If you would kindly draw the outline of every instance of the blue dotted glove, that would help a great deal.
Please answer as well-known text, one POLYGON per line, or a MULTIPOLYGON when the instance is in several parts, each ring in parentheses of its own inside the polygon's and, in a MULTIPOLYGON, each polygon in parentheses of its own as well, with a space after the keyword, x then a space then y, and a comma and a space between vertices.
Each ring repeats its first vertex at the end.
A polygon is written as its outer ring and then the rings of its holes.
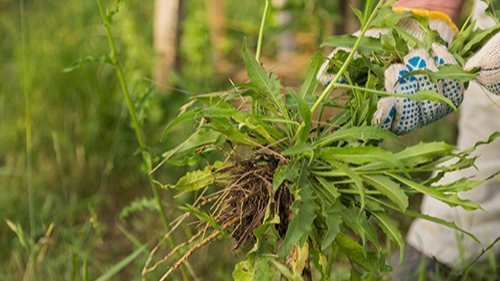
MULTIPOLYGON (((431 55, 424 49, 415 49, 409 52, 404 58, 404 64, 395 64, 390 66, 385 72, 385 87, 387 92, 409 95, 414 94, 422 90, 431 90, 441 94, 451 100, 456 107, 460 105, 463 99, 464 88, 463 84, 453 79, 440 80, 435 84, 430 81, 427 75, 414 75, 400 79, 406 74, 411 71, 426 68, 432 71, 437 71, 437 67, 446 64, 455 64, 457 63, 453 56, 448 52, 445 46, 438 44, 432 44, 431 55)), ((445 116, 454 110, 447 104, 439 102, 423 101, 416 101, 409 98, 387 97, 379 100, 376 111, 372 119, 372 125, 377 126, 391 131, 399 135, 406 134, 411 131, 435 121, 445 116)))

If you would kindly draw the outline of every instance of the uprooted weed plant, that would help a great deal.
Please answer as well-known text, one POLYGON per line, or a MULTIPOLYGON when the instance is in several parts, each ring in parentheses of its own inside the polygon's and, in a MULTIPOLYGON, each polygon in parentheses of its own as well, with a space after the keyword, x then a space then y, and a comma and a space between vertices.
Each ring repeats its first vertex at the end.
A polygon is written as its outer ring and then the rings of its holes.
MULTIPOLYGON (((465 178, 446 185, 436 183, 445 173, 473 166, 474 158, 469 155, 474 149, 459 151, 444 142, 420 143, 398 152, 386 151, 379 146, 382 140, 400 141, 393 133, 369 125, 379 96, 398 96, 384 91, 383 69, 392 63, 401 61, 408 49, 399 42, 419 42, 395 25, 403 17, 411 17, 425 27, 429 18, 415 16, 409 13, 392 14, 390 3, 367 1, 364 13, 355 10, 361 22, 361 37, 341 36, 328 39, 324 44, 336 47, 353 47, 352 53, 338 52, 329 65, 337 75, 318 97, 316 75, 325 58, 319 54, 313 58, 300 90, 283 89, 277 77, 266 71, 244 44, 242 53, 250 81, 236 85, 227 92, 194 96, 175 120, 165 128, 164 137, 175 127, 188 120, 195 120, 197 125, 189 138, 173 149, 164 153, 163 163, 192 168, 174 184, 157 184, 183 192, 194 192, 197 201, 180 208, 186 212, 181 221, 189 214, 195 215, 199 223, 199 232, 188 241, 175 248, 159 262, 171 264, 163 280, 194 252, 219 236, 231 236, 235 241, 235 248, 246 250, 246 259, 237 264, 232 274, 235 280, 270 280, 278 276, 293 280, 327 279, 338 256, 345 256, 352 264, 351 277, 373 277, 376 273, 389 271, 377 233, 378 228, 403 251, 405 243, 396 223, 386 215, 388 211, 397 211, 407 216, 426 219, 462 231, 453 223, 408 210, 408 197, 414 194, 427 194, 451 206, 459 206, 471 210, 480 208, 477 204, 459 198, 456 192, 469 190, 480 183, 465 178), (389 28, 392 32, 379 38, 363 38, 364 31, 373 27, 389 28), (435 172, 436 176, 424 181, 411 177, 415 172, 435 172), (323 112, 329 108, 337 110, 336 116, 323 121, 323 112), (447 167, 439 165, 453 158, 456 163, 447 167), (172 253, 183 250, 183 256, 175 260, 172 253), (333 88, 343 88, 347 90, 331 95, 333 88), (344 77, 345 83, 338 83, 339 77, 344 77)), ((499 28, 472 32, 472 23, 459 33, 450 47, 460 64, 499 28)), ((418 75, 428 75, 431 80, 450 75, 466 83, 475 77, 474 71, 465 73, 459 66, 443 66, 435 73, 419 71, 418 75)), ((446 98, 430 91, 422 91, 409 98, 450 103, 446 98)), ((147 262, 144 274, 158 269, 158 262, 153 267, 147 262)), ((429 48, 425 39, 421 47, 429 48)), ((485 144, 496 138, 496 133, 485 144)), ((430 31, 427 36, 436 36, 430 31)))

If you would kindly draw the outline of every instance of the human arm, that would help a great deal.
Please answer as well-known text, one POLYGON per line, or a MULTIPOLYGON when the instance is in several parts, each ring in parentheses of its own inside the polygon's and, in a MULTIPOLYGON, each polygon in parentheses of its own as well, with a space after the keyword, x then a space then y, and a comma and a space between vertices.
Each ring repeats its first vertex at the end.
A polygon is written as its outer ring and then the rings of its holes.
POLYGON ((460 13, 465 0, 417 0, 400 0, 393 4, 393 7, 401 7, 413 9, 421 9, 431 11, 438 11, 443 12, 449 16, 454 22, 457 22, 458 17, 460 13))

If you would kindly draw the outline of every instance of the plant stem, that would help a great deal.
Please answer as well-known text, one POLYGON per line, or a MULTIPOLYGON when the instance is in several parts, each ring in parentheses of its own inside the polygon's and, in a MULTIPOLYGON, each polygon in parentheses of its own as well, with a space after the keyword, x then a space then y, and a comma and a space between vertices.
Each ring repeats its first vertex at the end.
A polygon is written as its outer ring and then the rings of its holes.
POLYGON ((256 55, 255 57, 258 62, 259 61, 261 52, 263 37, 264 28, 267 15, 269 7, 270 0, 266 0, 265 3, 263 15, 261 21, 258 38, 256 53, 256 55))
MULTIPOLYGON (((151 170, 152 166, 152 158, 145 145, 140 126, 138 121, 133 102, 130 96, 123 72, 119 62, 115 45, 111 32, 109 19, 107 18, 102 6, 101 0, 96 0, 99 8, 104 27, 105 27, 109 46, 111 53, 111 61, 115 68, 117 74, 124 98, 125 98, 128 109, 139 145, 141 150, 141 154, 146 164, 148 170, 151 170)), ((154 183, 152 175, 148 175, 149 182, 152 189, 161 218, 166 231, 169 233, 170 229, 159 194, 156 186, 154 183)), ((170 244, 174 244, 171 239, 170 244)))
POLYGON ((385 2, 384 0, 380 0, 368 19, 365 23, 362 23, 362 25, 359 36, 353 47, 346 60, 339 71, 332 80, 328 86, 327 86, 311 109, 311 113, 314 113, 321 103, 331 92, 335 87, 336 83, 341 76, 345 73, 349 65, 353 59, 356 52, 363 38, 365 33, 368 29, 371 23, 385 2))
POLYGON ((21 79, 23 84, 23 88, 25 107, 25 131, 26 145, 25 147, 27 159, 27 175, 28 197, 30 228, 30 235, 33 240, 35 236, 35 216, 33 187, 32 174, 33 167, 32 160, 32 124, 31 111, 30 94, 28 89, 27 76, 26 53, 26 38, 27 34, 26 27, 26 20, 24 0, 20 0, 20 16, 21 26, 22 48, 22 68, 21 79))

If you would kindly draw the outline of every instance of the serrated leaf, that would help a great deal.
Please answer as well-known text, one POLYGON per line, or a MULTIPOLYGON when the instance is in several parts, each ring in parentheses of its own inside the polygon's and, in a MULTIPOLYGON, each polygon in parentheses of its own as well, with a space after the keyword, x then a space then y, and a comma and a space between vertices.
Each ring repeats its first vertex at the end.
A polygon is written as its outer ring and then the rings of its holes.
POLYGON ((357 264, 367 271, 376 271, 384 265, 386 265, 382 255, 379 258, 376 253, 370 251, 365 254, 364 248, 351 238, 341 231, 337 236, 335 240, 336 244, 339 248, 346 256, 350 261, 357 264))
POLYGON ((295 216, 291 222, 289 226, 282 244, 280 251, 280 256, 287 255, 291 250, 293 246, 301 240, 301 238, 308 235, 312 228, 312 224, 317 215, 316 211, 320 208, 315 204, 312 190, 310 189, 309 185, 305 185, 300 187, 301 188, 294 202, 291 207, 295 212, 295 216))
POLYGON ((478 69, 474 69, 470 71, 467 71, 457 64, 444 64, 446 65, 439 66, 437 71, 433 71, 427 68, 423 69, 414 70, 409 72, 402 76, 399 80, 407 78, 414 75, 427 75, 432 83, 436 83, 440 80, 452 79, 456 80, 460 82, 468 82, 472 80, 479 75, 478 73, 478 69))
POLYGON ((309 144, 301 142, 302 143, 297 143, 293 146, 285 150, 281 153, 281 155, 286 156, 292 156, 301 154, 308 155, 312 154, 314 152, 312 147, 309 144))
POLYGON ((346 176, 350 178, 353 182, 354 183, 354 187, 359 191, 359 193, 360 199, 359 197, 360 206, 361 210, 363 210, 366 202, 364 189, 362 181, 359 175, 355 172, 348 166, 337 161, 331 161, 330 164, 331 164, 336 168, 341 171, 345 173, 346 176))
POLYGON ((208 166, 201 170, 196 170, 192 172, 188 172, 182 177, 178 181, 175 185, 167 185, 164 187, 176 189, 182 191, 192 191, 200 189, 210 185, 216 182, 217 178, 229 175, 230 171, 221 172, 217 172, 217 170, 228 165, 226 162, 217 161, 213 164, 208 166))
POLYGON ((448 49, 449 52, 454 53, 460 52, 462 55, 466 53, 465 52, 461 52, 459 51, 463 48, 466 41, 471 35, 474 30, 477 20, 474 20, 471 24, 454 36, 453 40, 448 49))
POLYGON ((317 141, 314 145, 315 148, 318 148, 326 146, 338 141, 343 141, 360 140, 362 141, 387 139, 399 142, 400 140, 396 135, 386 130, 377 127, 369 126, 359 126, 361 127, 346 128, 342 128, 334 132, 328 136, 322 138, 317 141))
POLYGON ((494 35, 499 32, 500 28, 500 23, 497 23, 496 25, 488 29, 474 32, 472 32, 470 37, 466 44, 461 46, 461 47, 463 47, 458 49, 462 57, 466 57, 467 53, 470 52, 474 53, 476 51, 485 44, 487 43, 488 39, 489 39, 494 35))
POLYGON ((473 147, 464 151, 464 152, 469 153, 473 152, 476 148, 482 145, 486 145, 489 144, 494 141, 498 138, 500 138, 500 132, 497 131, 497 132, 492 133, 488 138, 487 140, 482 140, 475 143, 473 147))
POLYGON ((273 191, 275 191, 286 181, 288 181, 292 183, 295 183, 299 177, 299 171, 302 164, 301 162, 296 159, 292 160, 287 164, 285 165, 279 165, 276 170, 273 177, 273 191))
POLYGON ((288 111, 280 91, 281 86, 277 80, 269 77, 267 73, 261 65, 249 52, 246 47, 246 41, 244 41, 242 52, 248 75, 252 81, 251 83, 261 95, 264 95, 267 99, 271 100, 273 105, 277 108, 279 113, 283 116, 288 116, 288 111))
POLYGON ((381 175, 361 175, 361 178, 366 182, 371 185, 389 199, 397 205, 403 211, 407 209, 408 205, 408 197, 403 190, 399 184, 391 180, 389 177, 381 175))
MULTIPOLYGON (((375 247, 376 247, 380 252, 381 248, 378 242, 376 231, 375 229, 368 220, 363 210, 358 211, 361 213, 356 214, 353 209, 342 206, 342 209, 340 213, 342 218, 343 223, 353 230, 355 234, 361 237, 363 245, 367 246, 367 239, 372 242, 375 247)), ((367 247, 364 247, 365 254, 367 250, 367 247)))
POLYGON ((341 209, 342 211, 341 205, 338 200, 335 204, 328 206, 325 216, 325 221, 327 229, 326 233, 321 242, 321 252, 327 249, 335 239, 340 231, 340 226, 342 222, 341 209))
POLYGON ((395 157, 405 164, 406 167, 414 167, 425 163, 431 161, 435 157, 444 156, 448 155, 457 148, 444 142, 439 142, 425 143, 421 143, 407 148, 402 151, 395 154, 395 157))
POLYGON ((385 6, 380 10, 375 18, 371 23, 371 27, 386 28, 391 28, 395 26, 402 18, 406 18, 410 16, 412 14, 409 12, 395 13, 390 6, 385 6))
POLYGON ((200 221, 209 223, 213 228, 222 232, 223 232, 220 227, 216 220, 211 214, 204 212, 201 210, 191 205, 187 204, 185 205, 187 206, 180 206, 179 208, 180 210, 194 214, 200 221))
POLYGON ((106 64, 113 64, 109 56, 107 55, 102 55, 100 56, 87 56, 80 58, 71 65, 68 67, 63 69, 63 72, 67 73, 77 69, 83 65, 90 63, 94 63, 94 62, 106 64))
POLYGON ((452 207, 460 206, 467 210, 473 210, 480 209, 482 210, 481 206, 469 200, 462 199, 456 194, 446 194, 437 190, 433 188, 427 187, 423 185, 397 175, 392 173, 386 172, 385 174, 395 179, 413 189, 421 193, 425 194, 441 201, 447 204, 452 207))
POLYGON ((407 173, 406 169, 401 161, 398 160, 393 154, 378 147, 372 147, 369 146, 365 147, 327 147, 322 149, 319 158, 327 160, 339 160, 345 163, 360 165, 368 163, 383 163, 384 168, 388 169, 393 168, 398 168, 402 172, 407 173))
POLYGON ((252 137, 236 128, 234 124, 229 123, 229 120, 225 118, 212 118, 209 124, 204 125, 205 128, 209 128, 222 134, 223 137, 233 143, 236 144, 247 145, 245 146, 254 147, 259 146, 260 141, 256 138, 252 137))
POLYGON ((161 157, 168 158, 174 155, 177 155, 186 153, 193 154, 193 150, 206 145, 213 145, 221 138, 221 134, 215 131, 208 129, 200 129, 195 131, 191 136, 187 138, 185 142, 174 148, 170 150, 163 153, 161 157))
POLYGON ((175 119, 170 122, 164 130, 162 134, 161 139, 163 139, 170 131, 174 126, 178 124, 187 120, 191 120, 198 115, 201 110, 202 109, 194 109, 196 110, 189 111, 179 114, 175 119))
POLYGON ((426 220, 443 225, 450 228, 461 232, 467 235, 476 242, 480 243, 477 237, 476 238, 473 234, 462 229, 455 224, 455 222, 447 221, 444 220, 439 218, 427 215, 412 211, 408 209, 403 213, 406 215, 412 216, 413 217, 422 219, 426 220))
POLYGON ((127 206, 122 209, 119 216, 122 220, 127 218, 127 217, 133 213, 140 211, 147 210, 156 211, 159 209, 158 206, 155 201, 154 198, 149 198, 144 197, 136 199, 134 201, 127 206))
POLYGON ((299 280, 303 280, 303 279, 299 277, 295 277, 288 267, 274 260, 272 262, 274 265, 282 275, 284 277, 288 280, 298 281, 299 280))
MULTIPOLYGON (((358 52, 363 55, 370 55, 374 52, 377 53, 381 53, 386 52, 382 45, 380 39, 369 37, 364 37, 361 41, 360 46, 359 44, 358 52)), ((321 47, 327 46, 336 48, 337 47, 343 47, 352 48, 355 44, 359 37, 352 35, 338 35, 340 36, 335 36, 327 38, 321 45, 321 47)))
POLYGON ((298 112, 302 120, 302 124, 301 125, 297 131, 297 140, 301 142, 305 142, 308 138, 310 133, 312 121, 312 115, 310 109, 308 105, 305 101, 302 96, 292 89, 289 89, 289 92, 292 97, 297 101, 298 107, 298 112))
POLYGON ((316 76, 320 68, 324 61, 324 57, 321 53, 317 52, 313 58, 306 73, 306 76, 300 88, 300 95, 303 99, 307 96, 312 96, 316 91, 317 85, 318 87, 318 82, 316 78, 316 76))
POLYGON ((402 262, 404 254, 404 249, 405 245, 403 237, 400 230, 399 230, 397 225, 384 213, 379 211, 371 212, 371 213, 377 220, 379 225, 389 238, 390 239, 398 245, 400 249, 400 263, 402 262))
POLYGON ((322 177, 317 176, 314 178, 316 178, 323 188, 324 189, 333 197, 333 199, 337 198, 341 195, 340 194, 334 184, 322 177))

